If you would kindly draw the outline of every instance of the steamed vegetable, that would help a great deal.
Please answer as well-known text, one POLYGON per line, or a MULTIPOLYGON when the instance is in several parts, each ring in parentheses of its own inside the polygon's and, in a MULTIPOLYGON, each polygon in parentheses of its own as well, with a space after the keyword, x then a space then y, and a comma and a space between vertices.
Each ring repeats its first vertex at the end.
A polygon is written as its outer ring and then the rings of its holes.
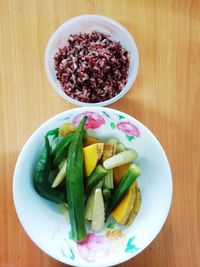
POLYGON ((87 146, 97 143, 101 143, 100 139, 98 139, 92 136, 88 135, 86 139, 86 140, 83 145, 84 147, 87 146))
POLYGON ((114 155, 115 155, 117 142, 117 139, 112 138, 110 139, 109 139, 107 143, 104 145, 104 149, 102 159, 103 162, 114 155))
POLYGON ((96 143, 91 145, 90 145, 83 148, 83 152, 84 168, 85 173, 86 177, 90 175, 92 173, 96 166, 98 162, 102 155, 103 151, 104 144, 102 143, 96 143))
POLYGON ((104 188, 103 190, 103 194, 104 200, 105 202, 111 198, 112 194, 110 189, 104 188))
POLYGON ((113 179, 113 169, 109 169, 108 168, 107 173, 104 178, 103 187, 108 189, 112 189, 114 188, 113 179))
POLYGON ((95 190, 94 199, 94 205, 93 210, 92 221, 91 226, 92 230, 96 231, 100 231, 104 225, 105 216, 104 203, 102 192, 102 190, 98 188, 98 189, 95 190))
POLYGON ((66 193, 57 189, 56 190, 51 188, 51 185, 48 180, 50 173, 50 167, 51 163, 50 156, 50 150, 49 141, 47 136, 45 136, 45 145, 43 149, 42 153, 35 167, 34 171, 33 180, 33 184, 35 189, 39 195, 47 199, 48 200, 58 203, 65 203, 66 201, 66 193))
POLYGON ((61 136, 65 136, 71 133, 75 132, 76 128, 72 123, 68 122, 67 122, 63 124, 62 124, 60 128, 59 129, 59 135, 61 136))
POLYGON ((132 163, 123 177, 120 182, 115 188, 111 198, 108 204, 108 207, 107 207, 105 219, 107 220, 111 213, 118 204, 119 202, 122 198, 133 182, 139 176, 141 172, 139 167, 132 163))
POLYGON ((114 138, 111 138, 105 143, 95 137, 88 135, 84 127, 87 118, 85 115, 77 127, 68 122, 63 124, 60 128, 56 128, 47 132, 45 136, 45 144, 43 150, 34 170, 33 181, 34 188, 42 197, 60 204, 59 206, 65 216, 70 220, 72 237, 74 241, 79 242, 83 241, 87 238, 86 222, 90 224, 92 230, 97 231, 101 230, 109 216, 112 215, 116 222, 128 226, 132 223, 137 214, 141 204, 141 193, 135 180, 140 174, 140 168, 132 162, 138 157, 136 151, 132 149, 128 149, 114 138))
POLYGON ((72 236, 73 240, 78 242, 82 241, 86 239, 87 235, 85 224, 84 211, 84 195, 83 172, 83 156, 82 152, 83 140, 83 128, 86 121, 87 117, 83 117, 80 123, 75 132, 73 140, 70 145, 68 155, 66 172, 67 172, 66 184, 67 198, 69 214, 71 226, 72 236))
POLYGON ((116 145, 116 154, 117 154, 126 150, 126 147, 122 144, 120 143, 116 145))
POLYGON ((128 218, 130 214, 132 209, 133 209, 136 197, 136 189, 137 183, 135 180, 133 183, 127 191, 124 196, 119 203, 116 208, 112 211, 112 215, 117 222, 125 225, 128 218))
POLYGON ((92 191, 90 192, 86 202, 85 209, 85 218, 90 221, 92 221, 93 214, 94 204, 95 191, 98 187, 99 188, 101 189, 102 185, 102 181, 100 181, 97 185, 93 187, 92 191))
POLYGON ((119 153, 109 158, 103 162, 104 167, 107 169, 111 169, 122 165, 127 163, 131 162, 137 158, 137 153, 134 149, 130 149, 119 153))
POLYGON ((56 146, 52 152, 53 162, 54 166, 59 166, 59 164, 66 158, 68 151, 70 145, 74 137, 74 134, 72 133, 68 135, 63 137, 60 141, 56 146))
POLYGON ((53 188, 57 187, 64 179, 66 175, 66 170, 67 160, 65 160, 61 165, 61 167, 58 173, 53 182, 52 187, 53 188))
POLYGON ((93 189, 90 193, 87 199, 85 207, 85 219, 86 219, 91 221, 92 219, 94 204, 94 200, 95 190, 93 189))
MULTIPOLYGON (((117 139, 111 138, 111 140, 110 138, 106 144, 105 143, 105 148, 103 154, 103 161, 104 161, 111 157, 115 155, 117 143, 117 139)), ((114 188, 113 181, 113 169, 109 169, 107 174, 104 178, 103 186, 108 189, 112 189, 114 188)))
POLYGON ((115 185, 119 184, 119 183, 124 175, 126 171, 127 171, 131 164, 132 163, 126 163, 126 164, 118 166, 118 167, 113 168, 113 173, 114 183, 115 185))
POLYGON ((125 224, 126 226, 130 226, 134 220, 137 215, 141 205, 141 192, 139 188, 140 187, 137 187, 135 188, 136 192, 136 198, 133 209, 132 210, 129 215, 125 224))
MULTIPOLYGON (((69 148, 70 145, 74 137, 75 133, 69 133, 69 134, 65 136, 59 141, 55 147, 52 152, 53 161, 53 165, 55 166, 59 166, 62 162, 67 156, 69 148)), ((84 129, 83 134, 83 142, 87 137, 87 133, 84 129)))
POLYGON ((58 137, 59 133, 59 128, 54 128, 56 129, 49 130, 46 134, 45 136, 48 137, 49 136, 53 136, 54 138, 58 137))
POLYGON ((89 177, 86 178, 85 185, 85 192, 88 193, 95 186, 101 181, 102 181, 106 174, 107 174, 107 170, 102 166, 104 165, 98 165, 89 177))

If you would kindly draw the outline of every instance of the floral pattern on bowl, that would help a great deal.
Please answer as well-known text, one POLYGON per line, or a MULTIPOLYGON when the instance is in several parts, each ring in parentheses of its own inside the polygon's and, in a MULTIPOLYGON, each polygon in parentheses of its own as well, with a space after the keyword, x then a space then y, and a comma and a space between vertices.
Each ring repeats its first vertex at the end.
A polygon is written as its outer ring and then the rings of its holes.
POLYGON ((73 123, 74 125, 78 125, 81 120, 81 119, 83 116, 87 116, 87 120, 85 124, 85 129, 89 129, 89 128, 93 129, 97 129, 98 128, 103 124, 105 124, 105 120, 104 117, 95 112, 86 112, 79 114, 74 117, 73 119, 73 123))
MULTIPOLYGON (((124 231, 120 229, 115 227, 109 228, 109 224, 108 226, 102 234, 89 233, 87 238, 84 242, 77 244, 78 250, 80 255, 85 261, 92 262, 97 261, 103 257, 108 257, 110 253, 111 254, 115 254, 120 253, 123 251, 127 253, 133 253, 139 249, 136 245, 132 243, 135 238, 136 237, 129 238, 127 242, 126 238, 127 240, 126 235, 124 231)), ((111 225, 115 225, 117 224, 113 224, 111 225)))
MULTIPOLYGON (((124 116, 111 113, 107 112, 104 111, 100 114, 96 112, 91 112, 87 111, 77 115, 73 117, 72 121, 74 125, 78 125, 80 121, 83 116, 87 116, 88 118, 86 123, 85 126, 86 129, 96 129, 107 123, 108 123, 113 130, 118 130, 125 134, 127 140, 131 142, 135 137, 139 137, 140 135, 140 131, 138 127, 128 120, 124 116)), ((69 117, 66 119, 70 119, 69 117)))
POLYGON ((121 121, 123 122, 119 122, 117 125, 117 128, 124 133, 128 135, 135 136, 135 137, 139 137, 140 135, 139 129, 132 123, 128 121, 121 121))
POLYGON ((108 255, 110 248, 108 240, 105 235, 98 235, 94 233, 88 233, 87 239, 86 240, 82 242, 77 244, 77 246, 79 254, 85 261, 92 262, 99 260, 102 258, 106 257, 108 255))
POLYGON ((135 236, 127 237, 126 232, 116 223, 108 223, 103 231, 99 233, 89 232, 86 240, 82 242, 78 243, 74 242, 71 237, 71 233, 70 231, 67 238, 60 229, 56 229, 56 230, 52 237, 55 243, 56 237, 60 244, 60 248, 61 252, 64 257, 73 261, 80 257, 84 262, 91 263, 95 263, 102 259, 102 258, 106 258, 112 255, 116 255, 124 253, 129 253, 133 254, 139 249, 136 245, 134 241, 136 237, 135 236))

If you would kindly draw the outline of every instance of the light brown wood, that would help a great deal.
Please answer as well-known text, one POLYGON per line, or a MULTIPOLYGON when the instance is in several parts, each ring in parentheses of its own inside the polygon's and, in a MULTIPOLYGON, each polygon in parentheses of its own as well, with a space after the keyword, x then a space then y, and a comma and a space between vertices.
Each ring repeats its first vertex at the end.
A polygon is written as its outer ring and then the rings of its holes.
POLYGON ((141 121, 155 133, 168 155, 172 170, 174 190, 172 207, 165 226, 157 238, 145 251, 126 263, 119 265, 125 267, 137 266, 148 267, 195 267, 200 266, 200 150, 200 55, 200 31, 199 27, 200 9, 200 2, 189 0, 165 0, 161 1, 145 0, 134 1, 130 0, 84 0, 80 1, 59 0, 52 1, 0 0, 0 7, 0 267, 29 267, 33 266, 51 267, 65 266, 52 259, 36 247, 25 233, 20 224, 15 212, 12 195, 12 184, 14 167, 19 153, 23 145, 32 132, 42 123, 52 116, 60 112, 75 107, 65 101, 54 92, 48 82, 44 69, 44 52, 48 39, 53 31, 66 20, 74 16, 87 13, 93 13, 100 14, 114 18, 124 25, 134 37, 138 46, 140 55, 140 66, 137 80, 132 89, 123 99, 112 105, 111 107, 127 112, 141 121))

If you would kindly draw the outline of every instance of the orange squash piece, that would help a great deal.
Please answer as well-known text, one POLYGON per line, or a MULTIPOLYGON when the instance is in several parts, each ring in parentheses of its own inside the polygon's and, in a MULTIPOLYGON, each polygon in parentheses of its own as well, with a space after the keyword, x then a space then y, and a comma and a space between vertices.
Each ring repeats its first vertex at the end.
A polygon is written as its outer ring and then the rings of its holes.
POLYGON ((121 224, 125 225, 130 214, 134 206, 136 198, 136 189, 137 183, 138 182, 134 181, 130 188, 128 190, 125 195, 114 210, 113 209, 112 215, 117 222, 121 224))
POLYGON ((118 167, 116 167, 113 169, 114 183, 116 185, 120 182, 125 173, 128 169, 131 164, 132 163, 129 163, 122 165, 118 167))
POLYGON ((101 141, 98 139, 92 136, 88 135, 86 140, 83 145, 85 147, 96 143, 100 143, 101 141))

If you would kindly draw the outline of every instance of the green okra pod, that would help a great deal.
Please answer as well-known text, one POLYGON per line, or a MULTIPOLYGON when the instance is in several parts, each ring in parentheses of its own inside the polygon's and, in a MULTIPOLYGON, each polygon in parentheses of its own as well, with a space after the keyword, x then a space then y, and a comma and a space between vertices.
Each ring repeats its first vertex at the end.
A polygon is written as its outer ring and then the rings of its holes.
MULTIPOLYGON (((62 161, 66 159, 68 153, 69 147, 74 137, 74 134, 76 133, 70 133, 62 138, 55 147, 53 151, 52 150, 53 164, 54 166, 58 166, 60 165, 62 161)), ((87 137, 87 133, 84 129, 83 134, 83 139, 84 141, 87 137)))
POLYGON ((69 216, 71 225, 72 235, 73 240, 78 242, 82 241, 86 239, 87 235, 85 224, 84 211, 84 197, 83 164, 83 156, 82 152, 83 140, 83 131, 84 125, 88 117, 83 117, 80 123, 75 132, 73 140, 70 145, 67 158, 67 166, 66 171, 67 175, 66 180, 67 202, 68 202, 69 216))
POLYGON ((131 185, 137 178, 139 175, 140 177, 141 172, 140 168, 136 165, 135 164, 131 164, 130 166, 123 177, 122 178, 120 182, 115 188, 113 192, 112 196, 108 203, 108 205, 106 211, 105 220, 107 220, 110 215, 119 202, 122 198, 131 185))
POLYGON ((68 154, 69 147, 73 139, 74 135, 74 133, 72 133, 65 136, 64 136, 56 146, 52 152, 53 162, 54 166, 59 166, 59 165, 67 156, 67 152, 68 154))
POLYGON ((92 190, 94 186, 96 186, 99 182, 103 180, 103 179, 107 173, 107 170, 102 166, 104 165, 97 165, 97 166, 90 176, 88 176, 85 182, 85 193, 87 193, 92 190))

